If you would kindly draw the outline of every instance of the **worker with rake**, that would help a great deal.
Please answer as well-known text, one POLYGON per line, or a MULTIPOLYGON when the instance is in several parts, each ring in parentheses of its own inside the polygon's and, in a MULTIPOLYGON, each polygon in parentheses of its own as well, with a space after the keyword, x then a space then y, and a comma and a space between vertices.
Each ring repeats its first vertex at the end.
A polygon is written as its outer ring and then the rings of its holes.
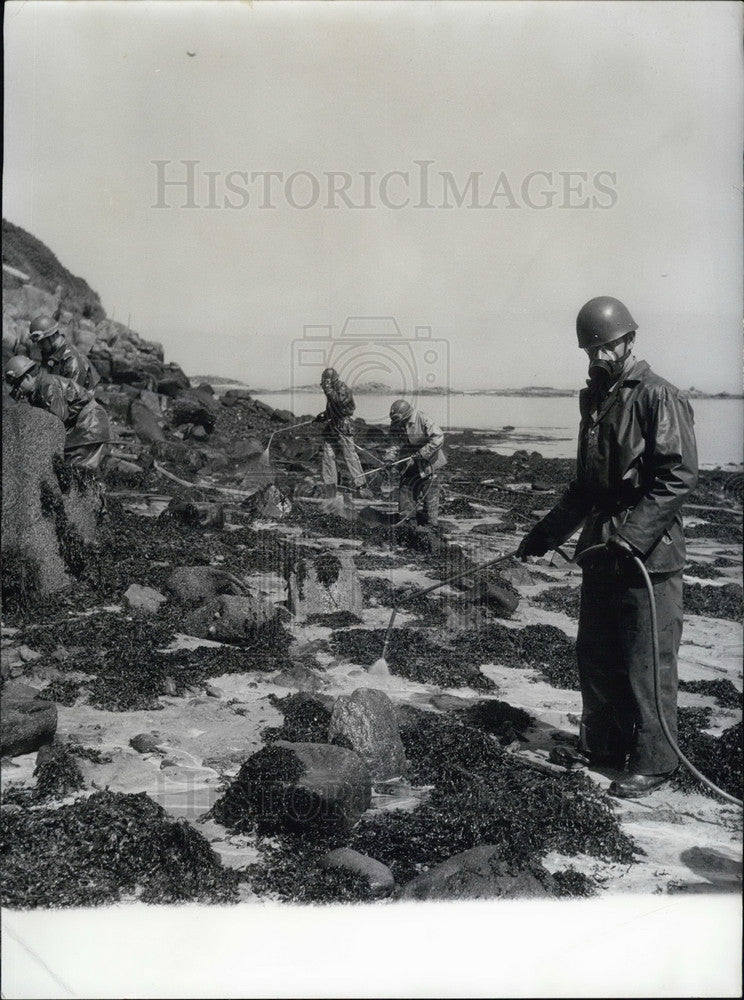
POLYGON ((626 771, 610 784, 611 795, 635 799, 662 785, 677 769, 677 756, 665 732, 657 710, 654 681, 653 622, 645 585, 634 559, 641 560, 651 580, 658 627, 660 712, 676 741, 677 658, 683 626, 683 574, 685 546, 681 509, 697 481, 698 471, 692 409, 686 396, 632 355, 637 325, 627 308, 616 298, 601 296, 588 301, 577 315, 578 346, 589 356, 589 381, 580 395, 580 424, 576 476, 556 506, 524 537, 517 552, 521 557, 542 555, 564 542, 580 525, 584 526, 576 547, 576 558, 586 549, 604 545, 584 564, 576 651, 582 696, 582 717, 578 750, 565 752, 576 763, 615 768, 626 771))
POLYGON ((419 525, 434 527, 438 524, 440 493, 438 470, 447 464, 443 449, 444 434, 432 419, 403 399, 393 401, 390 410, 391 428, 390 432, 393 443, 383 456, 386 462, 392 463, 400 459, 408 460, 399 465, 400 477, 398 500, 398 508, 401 519, 416 520, 419 525))
POLYGON ((324 423, 324 438, 321 465, 321 474, 324 485, 338 486, 338 472, 336 462, 335 445, 340 446, 349 474, 358 496, 370 499, 374 495, 366 488, 364 475, 355 446, 350 418, 355 410, 355 403, 350 388, 340 379, 336 369, 328 368, 323 371, 320 383, 326 397, 326 408, 316 418, 316 422, 324 423))

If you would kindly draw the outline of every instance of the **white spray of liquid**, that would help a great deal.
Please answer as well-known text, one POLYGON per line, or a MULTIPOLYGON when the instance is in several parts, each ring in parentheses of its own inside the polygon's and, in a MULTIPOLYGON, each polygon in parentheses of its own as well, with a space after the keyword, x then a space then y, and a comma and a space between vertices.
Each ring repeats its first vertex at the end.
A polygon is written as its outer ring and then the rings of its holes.
POLYGON ((387 661, 381 657, 374 662, 368 669, 368 673, 375 676, 387 677, 391 676, 387 661))

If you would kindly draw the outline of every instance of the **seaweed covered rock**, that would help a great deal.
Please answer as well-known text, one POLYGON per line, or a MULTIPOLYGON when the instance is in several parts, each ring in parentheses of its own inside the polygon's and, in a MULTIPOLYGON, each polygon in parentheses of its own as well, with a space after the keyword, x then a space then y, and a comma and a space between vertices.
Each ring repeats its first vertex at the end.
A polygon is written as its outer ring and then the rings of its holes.
POLYGON ((187 615, 183 621, 183 630, 191 635, 223 642, 240 644, 253 635, 255 628, 276 618, 278 611, 277 607, 258 595, 232 595, 222 594, 187 615))
POLYGON ((350 829, 371 803, 371 781, 369 772, 363 760, 351 751, 341 747, 315 743, 293 743, 280 740, 254 754, 244 763, 233 783, 213 807, 212 814, 217 821, 230 828, 245 831, 255 829, 264 832, 291 830, 316 838, 350 829))
POLYGON ((214 430, 220 405, 218 400, 202 389, 193 389, 178 394, 173 403, 172 421, 175 426, 190 424, 201 427, 209 434, 214 430))
POLYGON ((301 620, 311 615, 345 611, 358 615, 362 609, 362 593, 358 575, 353 558, 349 552, 321 552, 312 559, 301 557, 288 572, 288 598, 290 610, 301 620))
POLYGON ((328 737, 331 742, 342 739, 364 759, 374 780, 384 780, 402 775, 406 772, 407 764, 393 704, 384 692, 370 688, 358 688, 348 696, 341 696, 336 700, 330 722, 328 737))
POLYGON ((366 880, 374 896, 388 896, 394 889, 395 883, 392 873, 387 866, 376 860, 349 848, 337 848, 326 853, 320 860, 319 865, 320 869, 338 869, 350 872, 366 880))
POLYGON ((2 475, 2 517, 3 597, 17 603, 54 592, 67 586, 84 569, 86 549, 95 542, 99 501, 97 491, 77 477, 62 461, 65 433, 61 421, 40 409, 16 402, 3 394, 2 475), (23 582, 32 578, 35 584, 23 594, 23 582), (6 566, 5 555, 13 553, 6 566))
POLYGON ((177 601, 185 605, 194 606, 221 595, 230 594, 234 595, 244 593, 245 587, 239 579, 223 570, 212 566, 177 566, 166 580, 166 587, 177 601))
POLYGON ((551 897, 555 894, 547 889, 545 883, 550 877, 548 871, 542 870, 543 882, 530 870, 522 870, 503 861, 500 848, 493 845, 480 845, 455 855, 407 883, 399 892, 399 898, 407 900, 457 899, 462 900, 499 898, 506 899, 551 897))
POLYGON ((57 727, 57 711, 55 703, 17 694, 9 691, 4 693, 0 702, 0 755, 14 757, 37 751, 40 747, 53 741, 57 727))

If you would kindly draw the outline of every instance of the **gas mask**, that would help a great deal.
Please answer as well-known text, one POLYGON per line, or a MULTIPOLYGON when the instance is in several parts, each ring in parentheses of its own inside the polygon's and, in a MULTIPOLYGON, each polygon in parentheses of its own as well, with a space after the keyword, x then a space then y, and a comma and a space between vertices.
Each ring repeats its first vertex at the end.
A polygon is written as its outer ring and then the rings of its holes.
POLYGON ((609 360, 603 359, 595 359, 590 362, 588 373, 591 380, 599 385, 608 385, 616 379, 622 371, 625 361, 625 355, 618 359, 609 360))
POLYGON ((590 361, 588 371, 589 377, 593 384, 602 391, 614 382, 622 372, 631 348, 630 338, 625 338, 623 354, 619 357, 603 358, 594 357, 590 361))

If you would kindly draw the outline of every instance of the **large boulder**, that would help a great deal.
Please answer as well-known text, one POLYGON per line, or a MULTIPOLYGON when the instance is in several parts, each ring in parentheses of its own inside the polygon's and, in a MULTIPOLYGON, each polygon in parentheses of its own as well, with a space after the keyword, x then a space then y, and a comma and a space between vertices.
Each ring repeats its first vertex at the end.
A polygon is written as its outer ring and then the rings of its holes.
POLYGON ((116 384, 125 384, 136 385, 151 390, 156 390, 162 371, 162 365, 155 359, 138 351, 126 351, 115 348, 112 354, 111 363, 111 380, 116 384))
POLYGON ((363 606, 361 587, 357 571, 351 554, 343 551, 319 552, 313 559, 307 559, 303 554, 289 571, 287 578, 289 609, 300 621, 311 614, 347 611, 359 615, 363 606))
POLYGON ((203 605, 185 616, 183 622, 183 631, 190 635, 228 643, 240 644, 252 636, 256 627, 276 617, 278 613, 277 607, 258 595, 245 594, 240 596, 221 595, 203 605))
POLYGON ((173 402, 172 421, 175 426, 190 424, 201 427, 209 434, 213 431, 217 418, 219 403, 211 396, 203 390, 193 390, 180 393, 173 402))
POLYGON ((157 386, 157 390, 159 394, 174 397, 183 391, 190 389, 190 381, 188 377, 178 365, 174 363, 167 363, 162 366, 162 373, 157 386))
POLYGON ((371 804, 371 779, 364 761, 350 750, 326 744, 296 743, 280 740, 252 755, 243 765, 234 782, 214 808, 214 815, 219 823, 239 829, 251 829, 255 825, 268 830, 288 828, 311 834, 315 830, 326 831, 331 827, 349 830, 371 804))
POLYGON ((245 593, 246 588, 242 581, 223 570, 210 566, 181 566, 174 569, 166 582, 166 587, 177 601, 184 605, 195 606, 221 595, 237 595, 245 593))
POLYGON ((331 743, 342 738, 364 759, 374 780, 384 780, 403 775, 407 769, 404 747, 400 735, 394 705, 384 692, 371 688, 357 688, 351 695, 338 697, 334 706, 329 726, 328 738, 331 743))
POLYGON ((264 450, 264 445, 256 438, 242 438, 232 444, 230 450, 230 456, 233 461, 240 462, 261 455, 264 450))
POLYGON ((546 871, 542 881, 537 878, 535 873, 527 870, 517 871, 501 859, 501 848, 493 845, 480 845, 458 854, 437 865, 408 883, 399 891, 398 896, 403 899, 427 900, 446 899, 466 900, 499 898, 506 899, 529 898, 533 899, 550 897, 554 894, 542 883, 549 883, 550 879, 546 871))
POLYGON ((151 450, 155 458, 172 463, 176 466, 195 471, 199 470, 203 464, 203 458, 196 449, 192 448, 180 441, 155 441, 151 450))
POLYGON ((338 869, 350 872, 365 879, 375 896, 388 896, 395 887, 394 878, 389 868, 381 862, 350 848, 339 848, 330 851, 321 858, 318 866, 322 869, 338 869))
POLYGON ((161 421, 144 401, 138 398, 133 398, 130 404, 127 416, 127 421, 141 441, 151 443, 157 441, 163 441, 165 437, 161 421))
POLYGON ((53 702, 4 692, 0 704, 0 755, 14 757, 37 751, 40 747, 53 741, 57 726, 57 708, 53 702))
POLYGON ((24 587, 43 595, 56 591, 70 584, 72 578, 84 571, 86 551, 95 543, 100 502, 97 490, 79 488, 62 462, 65 431, 61 421, 41 409, 18 403, 3 394, 2 475, 2 520, 3 588, 24 587))
POLYGON ((101 381, 96 388, 95 393, 96 397, 106 408, 110 417, 125 421, 129 419, 130 407, 137 391, 128 386, 120 386, 115 389, 101 381))

